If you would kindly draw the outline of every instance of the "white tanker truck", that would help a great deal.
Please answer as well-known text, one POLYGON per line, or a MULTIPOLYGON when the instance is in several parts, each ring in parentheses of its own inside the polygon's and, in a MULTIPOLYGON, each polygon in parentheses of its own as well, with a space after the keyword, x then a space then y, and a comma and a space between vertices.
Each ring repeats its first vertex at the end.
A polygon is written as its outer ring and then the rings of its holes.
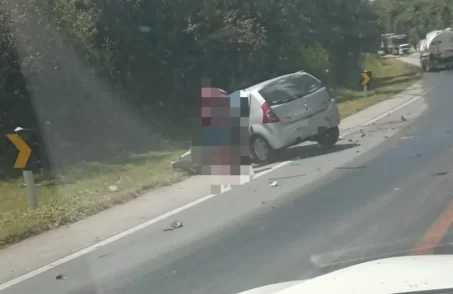
POLYGON ((434 69, 449 68, 453 68, 453 32, 449 29, 444 30, 440 30, 431 32, 426 35, 426 39, 420 42, 420 60, 421 66, 424 71, 428 72, 434 69))

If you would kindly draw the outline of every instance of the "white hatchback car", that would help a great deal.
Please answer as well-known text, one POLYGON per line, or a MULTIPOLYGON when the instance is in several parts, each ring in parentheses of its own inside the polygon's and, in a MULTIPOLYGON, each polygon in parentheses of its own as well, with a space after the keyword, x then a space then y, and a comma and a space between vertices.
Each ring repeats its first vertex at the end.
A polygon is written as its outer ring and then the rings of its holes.
POLYGON ((250 114, 249 118, 250 146, 251 155, 254 160, 263 163, 271 160, 276 151, 305 141, 317 141, 322 147, 331 147, 338 141, 340 118, 337 106, 328 89, 318 79, 303 71, 289 74, 265 81, 243 90, 249 99, 250 114))

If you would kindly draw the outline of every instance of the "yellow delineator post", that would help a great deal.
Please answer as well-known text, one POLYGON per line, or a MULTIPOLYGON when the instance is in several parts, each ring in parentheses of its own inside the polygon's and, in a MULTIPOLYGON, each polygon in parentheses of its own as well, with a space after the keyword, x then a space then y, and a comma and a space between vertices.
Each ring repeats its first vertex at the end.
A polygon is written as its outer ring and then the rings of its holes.
POLYGON ((19 153, 16 159, 14 166, 14 168, 23 169, 27 166, 28 161, 32 152, 31 148, 28 145, 19 135, 15 134, 8 134, 7 136, 10 141, 14 144, 14 146, 18 149, 19 153))
POLYGON ((367 86, 370 80, 370 78, 367 72, 365 71, 366 72, 362 72, 361 74, 363 78, 362 81, 362 86, 367 86))
POLYGON ((365 98, 367 93, 368 87, 368 85, 371 79, 371 78, 368 71, 365 70, 365 71, 361 73, 362 77, 361 85, 363 86, 364 96, 365 98))
POLYGON ((26 142, 17 134, 8 134, 7 137, 13 144, 19 152, 15 161, 14 168, 22 169, 24 180, 26 186, 28 199, 29 204, 32 209, 38 208, 38 202, 35 185, 33 173, 31 170, 26 170, 27 164, 31 156, 32 150, 26 142))

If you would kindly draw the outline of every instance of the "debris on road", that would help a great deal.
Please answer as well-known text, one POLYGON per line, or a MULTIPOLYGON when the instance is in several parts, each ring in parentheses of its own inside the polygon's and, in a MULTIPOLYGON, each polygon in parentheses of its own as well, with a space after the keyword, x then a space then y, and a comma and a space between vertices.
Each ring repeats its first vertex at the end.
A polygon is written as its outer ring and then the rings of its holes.
POLYGON ((349 139, 348 142, 353 142, 353 139, 349 139))
POLYGON ((61 274, 60 274, 56 276, 57 281, 58 280, 62 280, 67 279, 67 277, 61 274))
POLYGON ((439 172, 434 175, 436 176, 441 176, 449 174, 449 172, 439 172))
MULTIPOLYGON (((365 131, 362 129, 360 129, 361 136, 362 138, 366 136, 367 135, 365 131)), ((369 131, 371 131, 370 129, 369 131)))
POLYGON ((270 187, 274 187, 278 186, 278 183, 275 181, 274 181, 270 183, 269 184, 270 187))
POLYGON ((291 176, 283 177, 269 179, 269 181, 281 180, 294 178, 299 177, 306 176, 306 175, 304 172, 303 174, 299 174, 291 176))
POLYGON ((402 114, 401 119, 403 122, 407 120, 402 114))
POLYGON ((199 174, 200 172, 200 166, 192 161, 191 150, 190 148, 186 153, 182 154, 177 160, 171 162, 173 169, 179 169, 187 171, 190 173, 195 174, 199 174))
POLYGON ((385 139, 386 137, 386 139, 390 137, 388 136, 384 136, 385 139))
POLYGON ((178 229, 183 227, 183 223, 180 221, 173 221, 169 226, 168 228, 164 229, 164 231, 170 231, 178 229))

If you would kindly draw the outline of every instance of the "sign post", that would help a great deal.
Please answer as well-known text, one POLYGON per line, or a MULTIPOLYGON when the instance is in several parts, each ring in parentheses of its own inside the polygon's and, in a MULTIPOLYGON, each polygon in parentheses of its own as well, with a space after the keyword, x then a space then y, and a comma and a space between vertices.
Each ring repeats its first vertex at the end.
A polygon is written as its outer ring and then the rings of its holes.
POLYGON ((361 85, 363 88, 363 93, 365 98, 366 98, 369 84, 372 78, 372 72, 370 71, 366 71, 366 70, 361 73, 362 78, 361 81, 361 85))
POLYGON ((38 207, 38 201, 35 184, 34 179, 33 171, 29 170, 23 170, 23 174, 24 180, 26 187, 28 200, 30 208, 35 209, 38 207))
POLYGON ((35 209, 38 207, 38 201, 34 179, 33 172, 30 166, 29 161, 33 151, 30 145, 33 145, 33 142, 26 142, 23 137, 26 137, 26 132, 33 132, 31 131, 27 131, 21 128, 15 128, 15 134, 8 134, 7 137, 11 143, 15 146, 18 152, 13 168, 22 169, 22 171, 27 192, 27 196, 30 208, 35 209))

